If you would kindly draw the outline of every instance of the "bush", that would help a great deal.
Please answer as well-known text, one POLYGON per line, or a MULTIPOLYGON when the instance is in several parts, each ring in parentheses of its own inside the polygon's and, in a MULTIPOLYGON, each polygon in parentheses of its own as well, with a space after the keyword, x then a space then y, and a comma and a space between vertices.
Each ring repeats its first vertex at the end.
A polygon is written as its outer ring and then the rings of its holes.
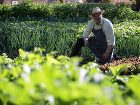
POLYGON ((139 19, 140 17, 139 13, 132 11, 130 7, 129 6, 121 5, 117 5, 117 6, 112 4, 106 3, 71 3, 63 4, 59 3, 49 4, 33 4, 24 2, 24 3, 19 4, 14 6, 2 5, 0 7, 0 18, 4 20, 13 17, 19 20, 23 20, 21 19, 27 20, 36 19, 34 20, 42 19, 52 21, 69 21, 84 22, 90 19, 91 12, 92 8, 96 7, 97 6, 106 11, 104 14, 104 17, 106 17, 110 19, 111 21, 115 21, 117 19, 123 20, 128 19, 139 19))

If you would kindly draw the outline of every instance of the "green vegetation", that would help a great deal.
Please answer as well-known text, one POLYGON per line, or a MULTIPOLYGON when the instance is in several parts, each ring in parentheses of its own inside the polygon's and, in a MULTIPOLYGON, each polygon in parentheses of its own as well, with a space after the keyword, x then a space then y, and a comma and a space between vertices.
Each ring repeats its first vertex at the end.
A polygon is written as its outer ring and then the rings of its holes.
POLYGON ((139 83, 140 79, 140 75, 132 76, 127 76, 127 77, 119 75, 120 71, 126 68, 127 65, 121 65, 109 69, 113 72, 108 72, 106 75, 101 72, 98 65, 96 63, 90 62, 82 66, 78 66, 80 59, 78 58, 69 58, 65 56, 60 56, 56 58, 53 57, 53 53, 42 56, 43 50, 35 48, 34 52, 26 52, 20 49, 20 56, 12 60, 6 57, 6 55, 0 56, 0 96, 1 104, 7 105, 30 105, 48 105, 46 104, 53 105, 119 105, 117 104, 125 105, 129 104, 140 105, 140 91, 136 88, 140 87, 139 83))
POLYGON ((105 17, 109 18, 112 22, 116 22, 116 20, 120 21, 124 21, 130 19, 139 19, 140 17, 140 13, 138 12, 134 12, 131 8, 130 6, 122 5, 124 4, 116 5, 115 5, 107 3, 83 3, 85 4, 79 3, 63 3, 45 4, 36 4, 24 2, 20 4, 15 6, 7 5, 0 5, 0 19, 4 21, 5 19, 12 20, 16 20, 14 19, 21 20, 39 20, 41 19, 49 21, 57 21, 76 22, 86 22, 90 17, 91 11, 94 7, 98 6, 102 9, 106 11, 104 14, 105 17))
POLYGON ((0 5, 0 49, 1 53, 0 58, 0 105, 140 105, 140 93, 139 89, 140 85, 139 83, 140 79, 140 65, 139 61, 140 49, 140 13, 132 11, 130 7, 125 5, 117 5, 102 3, 104 4, 81 4, 77 3, 61 4, 52 4, 40 5, 25 2, 15 6, 7 5, 0 5), (98 6, 105 10, 104 16, 108 18, 113 22, 115 31, 116 41, 115 52, 121 56, 127 57, 134 56, 138 56, 130 62, 126 60, 122 60, 112 64, 103 65, 102 67, 94 62, 94 57, 87 48, 83 48, 81 57, 77 58, 70 58, 68 57, 75 42, 77 37, 81 37, 83 31, 90 17, 91 8, 98 6), (82 65, 81 64, 83 58, 92 59, 92 61, 82 65), (122 75, 121 72, 130 72, 134 75, 122 75), (134 71, 137 73, 132 73, 134 71))
MULTIPOLYGON (((52 51, 57 51, 58 56, 59 55, 69 55, 71 51, 72 47, 76 40, 76 38, 81 36, 84 29, 87 23, 74 23, 56 22, 46 22, 42 21, 38 21, 12 22, 8 21, 2 22, 0 22, 1 29, 0 30, 0 34, 2 35, 1 42, 3 46, 5 51, 2 52, 6 52, 9 54, 14 52, 21 48, 27 51, 33 50, 34 47, 40 47, 45 49, 46 53, 50 53, 52 51), (4 42, 8 41, 7 42, 7 43, 4 42)), ((121 22, 114 24, 115 33, 116 39, 116 49, 115 49, 118 54, 122 56, 131 56, 129 55, 139 56, 140 54, 140 21, 138 20, 132 20, 134 21, 129 21, 121 22)), ((90 52, 85 47, 83 50, 83 56, 87 56, 87 57, 91 56, 90 52)))

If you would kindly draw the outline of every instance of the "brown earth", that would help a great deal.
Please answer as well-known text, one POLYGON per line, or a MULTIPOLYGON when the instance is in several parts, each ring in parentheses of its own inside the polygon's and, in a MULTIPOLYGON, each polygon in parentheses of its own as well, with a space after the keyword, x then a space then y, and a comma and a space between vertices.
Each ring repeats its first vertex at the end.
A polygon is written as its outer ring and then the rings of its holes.
POLYGON ((111 63, 103 64, 105 65, 100 65, 100 69, 104 72, 109 71, 109 67, 114 67, 119 65, 124 64, 127 66, 127 69, 126 69, 122 72, 119 74, 125 75, 136 74, 140 73, 140 57, 131 57, 127 58, 123 58, 119 60, 116 60, 111 63))

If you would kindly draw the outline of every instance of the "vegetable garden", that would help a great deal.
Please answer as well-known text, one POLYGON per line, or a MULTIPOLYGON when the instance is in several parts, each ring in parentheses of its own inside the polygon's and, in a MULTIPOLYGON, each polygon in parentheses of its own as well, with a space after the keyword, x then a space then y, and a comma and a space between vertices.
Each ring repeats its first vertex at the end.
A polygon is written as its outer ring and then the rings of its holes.
POLYGON ((140 92, 139 90, 140 86, 140 47, 140 13, 131 10, 130 6, 122 5, 117 5, 103 3, 103 4, 90 3, 80 4, 76 3, 62 4, 34 4, 24 2, 16 6, 0 5, 0 49, 1 53, 0 58, 0 105, 140 105, 140 92), (81 37, 83 31, 90 17, 90 11, 94 6, 98 6, 106 11, 104 16, 108 18, 113 22, 115 31, 116 41, 115 51, 122 59, 103 65, 98 65, 94 57, 87 48, 83 48, 80 57, 69 58, 69 56, 77 37, 81 37), (83 65, 80 63, 84 61, 83 65))

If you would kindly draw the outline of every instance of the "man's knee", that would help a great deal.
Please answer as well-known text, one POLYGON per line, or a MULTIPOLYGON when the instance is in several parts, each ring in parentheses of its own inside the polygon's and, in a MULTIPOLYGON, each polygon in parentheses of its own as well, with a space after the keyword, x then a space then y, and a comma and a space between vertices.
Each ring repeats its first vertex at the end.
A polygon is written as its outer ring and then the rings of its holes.
POLYGON ((76 45, 75 46, 83 47, 84 45, 84 39, 82 38, 78 38, 76 42, 76 45))
POLYGON ((82 38, 78 38, 77 41, 79 43, 84 43, 84 39, 82 38))

